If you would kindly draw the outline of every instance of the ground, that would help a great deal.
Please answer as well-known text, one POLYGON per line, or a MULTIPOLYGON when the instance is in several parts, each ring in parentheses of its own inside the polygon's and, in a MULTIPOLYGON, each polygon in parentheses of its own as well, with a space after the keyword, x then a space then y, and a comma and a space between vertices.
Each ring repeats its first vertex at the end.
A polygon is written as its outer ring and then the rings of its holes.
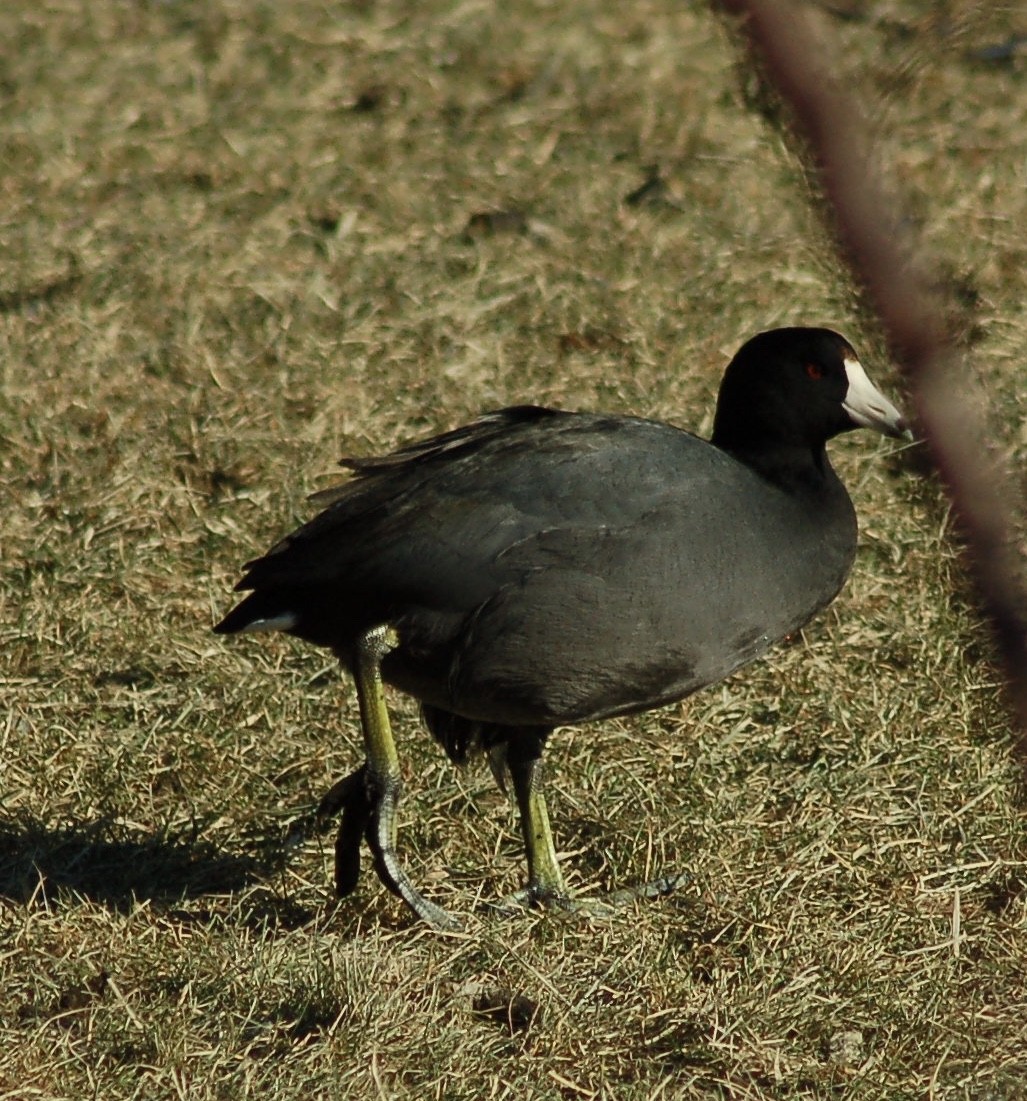
MULTIPOLYGON (((353 689, 326 654, 284 639, 212 637, 242 563, 311 512, 305 496, 335 479, 340 455, 375 453, 505 404, 529 401, 657 416, 705 434, 723 364, 747 335, 783 323, 829 324, 848 335, 878 385, 903 400, 879 330, 839 261, 782 109, 757 79, 732 28, 699 2, 513 3, 108 0, 82 5, 8 0, 0 14, 0 471, 4 509, 0 596, 0 1098, 678 1098, 1014 1099, 1027 1095, 1027 847, 1012 730, 939 486, 913 450, 856 432, 831 448, 862 517, 859 556, 844 594, 792 643, 724 684, 653 714, 556 732, 549 751, 553 829, 576 890, 597 893, 677 870, 692 876, 681 892, 605 923, 534 912, 499 920, 480 908, 518 886, 524 869, 514 816, 482 765, 455 770, 423 732, 410 700, 391 699, 407 784, 399 844, 417 883, 468 923, 462 935, 423 928, 370 877, 341 904, 331 895, 331 839, 297 828, 320 794, 361 757, 353 689)), ((863 105, 886 174, 968 358, 967 396, 988 402, 992 451, 1025 470, 1027 134, 1023 11, 1009 3, 852 2, 807 5, 823 41, 822 63, 863 105)))

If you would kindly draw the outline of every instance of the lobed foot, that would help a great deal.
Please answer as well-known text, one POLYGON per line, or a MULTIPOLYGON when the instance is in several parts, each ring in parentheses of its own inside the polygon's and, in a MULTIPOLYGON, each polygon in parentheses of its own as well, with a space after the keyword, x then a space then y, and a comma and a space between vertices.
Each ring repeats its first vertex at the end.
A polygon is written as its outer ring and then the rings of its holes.
POLYGON ((602 920, 610 920, 635 901, 656 899, 671 894, 687 884, 691 878, 686 872, 663 876, 644 884, 615 891, 604 897, 573 897, 564 890, 555 890, 539 885, 528 885, 496 903, 486 903, 488 909, 505 917, 511 917, 528 908, 538 906, 562 913, 602 920))
POLYGON ((399 793, 397 782, 379 782, 371 774, 366 763, 354 772, 336 783, 326 794, 317 808, 316 817, 322 819, 342 813, 335 844, 335 883, 337 895, 344 897, 353 892, 359 879, 361 842, 367 842, 379 880, 394 894, 403 899, 416 915, 436 929, 457 932, 462 925, 454 916, 422 896, 399 863, 395 853, 395 811, 399 793))

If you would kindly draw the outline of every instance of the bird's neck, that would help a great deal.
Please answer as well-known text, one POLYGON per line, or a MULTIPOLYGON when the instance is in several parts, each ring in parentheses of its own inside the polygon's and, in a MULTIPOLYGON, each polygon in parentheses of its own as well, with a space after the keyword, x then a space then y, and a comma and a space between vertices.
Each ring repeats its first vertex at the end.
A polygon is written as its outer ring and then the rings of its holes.
POLYGON ((821 501, 829 500, 841 496, 848 498, 845 489, 830 463, 824 444, 812 447, 805 445, 783 446, 779 444, 772 448, 730 447, 722 448, 765 480, 787 492, 821 501))

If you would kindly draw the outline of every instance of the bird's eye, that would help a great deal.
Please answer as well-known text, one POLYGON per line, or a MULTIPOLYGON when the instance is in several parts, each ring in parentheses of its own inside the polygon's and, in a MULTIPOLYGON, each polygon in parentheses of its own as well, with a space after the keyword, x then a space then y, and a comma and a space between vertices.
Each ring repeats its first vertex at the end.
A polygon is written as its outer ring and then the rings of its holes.
POLYGON ((814 362, 807 362, 805 365, 805 372, 810 379, 815 380, 823 379, 824 371, 822 366, 814 362))

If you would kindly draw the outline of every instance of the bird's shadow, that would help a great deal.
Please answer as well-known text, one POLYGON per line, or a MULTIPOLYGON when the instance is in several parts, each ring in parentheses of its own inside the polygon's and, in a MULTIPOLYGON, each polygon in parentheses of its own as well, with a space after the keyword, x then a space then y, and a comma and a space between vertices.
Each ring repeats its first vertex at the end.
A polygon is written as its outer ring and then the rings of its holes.
POLYGON ((168 830, 150 831, 105 819, 52 826, 32 816, 23 816, 0 818, 0 899, 22 904, 35 900, 54 900, 61 895, 75 894, 116 910, 129 910, 137 901, 172 902, 205 895, 235 892, 280 870, 285 857, 282 846, 268 844, 239 853, 224 850, 200 835, 200 825, 175 832, 168 830))

